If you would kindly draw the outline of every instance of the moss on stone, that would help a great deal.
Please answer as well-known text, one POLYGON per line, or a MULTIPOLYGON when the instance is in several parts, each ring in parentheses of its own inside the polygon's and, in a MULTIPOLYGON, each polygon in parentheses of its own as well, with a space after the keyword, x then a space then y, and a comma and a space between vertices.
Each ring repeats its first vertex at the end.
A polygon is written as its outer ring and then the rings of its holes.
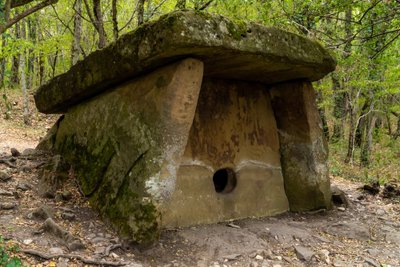
POLYGON ((335 68, 335 59, 317 43, 300 36, 273 28, 267 28, 257 24, 248 24, 243 21, 230 19, 216 15, 193 11, 177 11, 163 16, 157 21, 148 23, 141 26, 134 31, 123 36, 116 42, 101 50, 95 52, 74 66, 66 73, 55 78, 47 84, 43 85, 35 94, 36 105, 40 111, 48 113, 53 112, 62 112, 71 106, 106 90, 114 85, 159 67, 189 56, 201 59, 206 64, 206 74, 215 77, 239 79, 269 83, 274 83, 297 79, 318 80, 335 68), (247 74, 246 70, 252 70, 252 75, 247 74))

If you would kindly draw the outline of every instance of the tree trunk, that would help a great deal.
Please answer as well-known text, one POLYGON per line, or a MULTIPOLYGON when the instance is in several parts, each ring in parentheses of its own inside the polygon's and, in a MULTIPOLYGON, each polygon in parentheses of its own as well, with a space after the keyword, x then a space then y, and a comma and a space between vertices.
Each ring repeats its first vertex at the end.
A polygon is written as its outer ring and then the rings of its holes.
POLYGON ((177 0, 175 7, 175 9, 185 9, 186 7, 186 0, 177 0))
POLYGON ((321 118, 323 128, 323 132, 327 141, 329 141, 330 136, 329 132, 329 128, 328 126, 326 117, 325 112, 325 108, 320 105, 323 101, 323 97, 320 91, 318 90, 316 90, 316 99, 318 106, 318 111, 321 118))
POLYGON ((74 17, 74 36, 72 44, 71 53, 71 66, 75 65, 78 61, 81 54, 81 48, 80 48, 82 29, 82 16, 81 18, 82 10, 82 0, 76 0, 74 4, 74 8, 75 12, 74 17))
MULTIPOLYGON (((23 117, 25 125, 31 125, 30 121, 29 102, 29 98, 27 90, 26 78, 25 67, 26 55, 24 47, 21 52, 19 69, 20 77, 20 83, 23 94, 24 101, 23 108, 23 117)), ((22 39, 26 39, 26 28, 25 21, 21 21, 21 37, 22 39)))
MULTIPOLYGON (((27 88, 29 89, 33 87, 34 75, 34 66, 36 55, 35 57, 34 49, 30 48, 28 52, 27 76, 27 88)), ((36 44, 37 38, 37 29, 36 20, 31 18, 28 18, 27 23, 28 21, 28 33, 29 39, 31 43, 36 44)))
POLYGON ((99 0, 93 0, 93 13, 95 18, 94 23, 95 21, 95 27, 97 30, 99 37, 98 48, 100 49, 104 48, 107 44, 107 38, 106 33, 104 27, 103 18, 101 10, 101 1, 99 0))
MULTIPOLYGON (((11 84, 14 86, 19 84, 19 73, 20 57, 20 53, 17 53, 19 54, 13 56, 12 62, 11 75, 11 84)), ((20 38, 20 23, 16 23, 14 28, 15 30, 15 38, 18 39, 20 38)))
POLYGON ((334 72, 332 75, 332 80, 334 95, 334 105, 333 114, 334 118, 333 133, 331 141, 333 142, 337 142, 343 138, 344 136, 344 121, 346 114, 346 103, 345 98, 346 100, 345 92, 340 91, 341 87, 341 85, 337 76, 334 72))
POLYGON ((388 129, 388 135, 391 136, 392 136, 392 127, 390 117, 390 115, 387 111, 385 115, 385 116, 388 129))
POLYGON ((393 136, 393 140, 394 139, 396 140, 400 135, 400 116, 398 116, 397 119, 397 127, 396 131, 393 136))
MULTIPOLYGON (((43 51, 42 48, 39 52, 38 59, 38 68, 39 82, 39 86, 43 85, 45 81, 45 56, 43 51)), ((38 31, 38 42, 43 41, 43 34, 39 18, 37 19, 38 31)))
POLYGON ((118 22, 117 11, 118 13, 117 6, 117 0, 112 0, 112 13, 113 31, 113 38, 115 42, 117 40, 119 36, 118 22))
POLYGON ((145 0, 138 0, 137 9, 137 25, 139 26, 143 24, 144 22, 144 4, 145 0))
POLYGON ((366 135, 364 144, 361 150, 361 165, 364 167, 368 167, 370 163, 370 156, 373 143, 373 132, 375 125, 377 117, 372 113, 368 115, 368 116, 366 128, 366 135))
POLYGON ((347 154, 345 159, 345 163, 349 163, 353 161, 354 144, 354 140, 355 126, 356 128, 355 122, 356 124, 355 118, 356 110, 353 108, 350 109, 349 120, 349 132, 348 143, 347 154))
MULTIPOLYGON (((6 57, 2 57, 0 63, 0 88, 5 87, 5 78, 6 80, 5 73, 6 61, 6 57)), ((7 40, 5 36, 3 34, 2 37, 2 51, 7 45, 7 40)))

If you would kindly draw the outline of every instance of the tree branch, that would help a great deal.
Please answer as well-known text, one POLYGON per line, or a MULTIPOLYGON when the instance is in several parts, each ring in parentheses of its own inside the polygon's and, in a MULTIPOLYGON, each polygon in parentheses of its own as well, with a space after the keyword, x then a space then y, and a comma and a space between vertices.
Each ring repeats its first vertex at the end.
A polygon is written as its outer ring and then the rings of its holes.
POLYGON ((58 2, 58 0, 46 0, 32 7, 17 15, 11 19, 7 21, 6 22, 4 26, 0 25, 0 34, 4 33, 5 31, 6 30, 24 18, 37 11, 45 7, 58 2))
POLYGON ((210 0, 197 9, 198 10, 200 11, 206 9, 213 1, 214 0, 210 0))
POLYGON ((11 3, 11 8, 14 8, 25 5, 29 3, 33 2, 33 0, 12 0, 11 3))

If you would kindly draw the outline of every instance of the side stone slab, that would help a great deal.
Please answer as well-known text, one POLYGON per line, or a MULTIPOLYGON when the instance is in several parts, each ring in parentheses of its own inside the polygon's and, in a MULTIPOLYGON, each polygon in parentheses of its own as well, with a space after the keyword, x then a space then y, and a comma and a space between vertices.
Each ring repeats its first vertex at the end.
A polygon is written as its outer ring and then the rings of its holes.
POLYGON ((322 123, 316 105, 315 92, 310 82, 304 81, 296 81, 274 85, 270 90, 271 100, 277 123, 279 136, 282 170, 284 178, 285 188, 286 194, 288 198, 291 211, 305 211, 329 208, 331 204, 330 182, 328 174, 327 160, 328 156, 328 149, 326 141, 323 134, 322 123))
POLYGON ((203 63, 193 59, 187 59, 178 63, 159 69, 148 75, 121 85, 86 102, 71 108, 60 123, 56 136, 55 147, 56 151, 64 156, 73 166, 84 194, 89 197, 91 203, 105 219, 109 220, 123 237, 143 244, 150 243, 158 237, 160 226, 160 213, 158 209, 159 204, 170 198, 175 186, 177 171, 185 148, 195 112, 203 75, 203 63))

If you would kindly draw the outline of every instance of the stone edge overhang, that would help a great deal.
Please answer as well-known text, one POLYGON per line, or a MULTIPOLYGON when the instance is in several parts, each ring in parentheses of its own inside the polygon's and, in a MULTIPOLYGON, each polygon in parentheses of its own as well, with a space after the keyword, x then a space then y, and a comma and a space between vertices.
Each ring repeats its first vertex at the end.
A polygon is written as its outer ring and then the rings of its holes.
POLYGON ((301 36, 274 28, 268 28, 254 23, 234 22, 226 17, 193 11, 177 11, 163 16, 157 21, 145 24, 134 31, 124 35, 115 42, 103 49, 94 52, 82 61, 73 66, 69 71, 54 78, 39 88, 35 94, 35 102, 39 111, 45 113, 63 113, 71 106, 96 95, 111 87, 150 71, 156 68, 181 59, 191 57, 204 61, 204 76, 213 78, 232 79, 260 82, 267 84, 272 84, 289 80, 304 79, 311 81, 319 80, 327 74, 335 69, 336 61, 322 46, 315 42, 301 36))

